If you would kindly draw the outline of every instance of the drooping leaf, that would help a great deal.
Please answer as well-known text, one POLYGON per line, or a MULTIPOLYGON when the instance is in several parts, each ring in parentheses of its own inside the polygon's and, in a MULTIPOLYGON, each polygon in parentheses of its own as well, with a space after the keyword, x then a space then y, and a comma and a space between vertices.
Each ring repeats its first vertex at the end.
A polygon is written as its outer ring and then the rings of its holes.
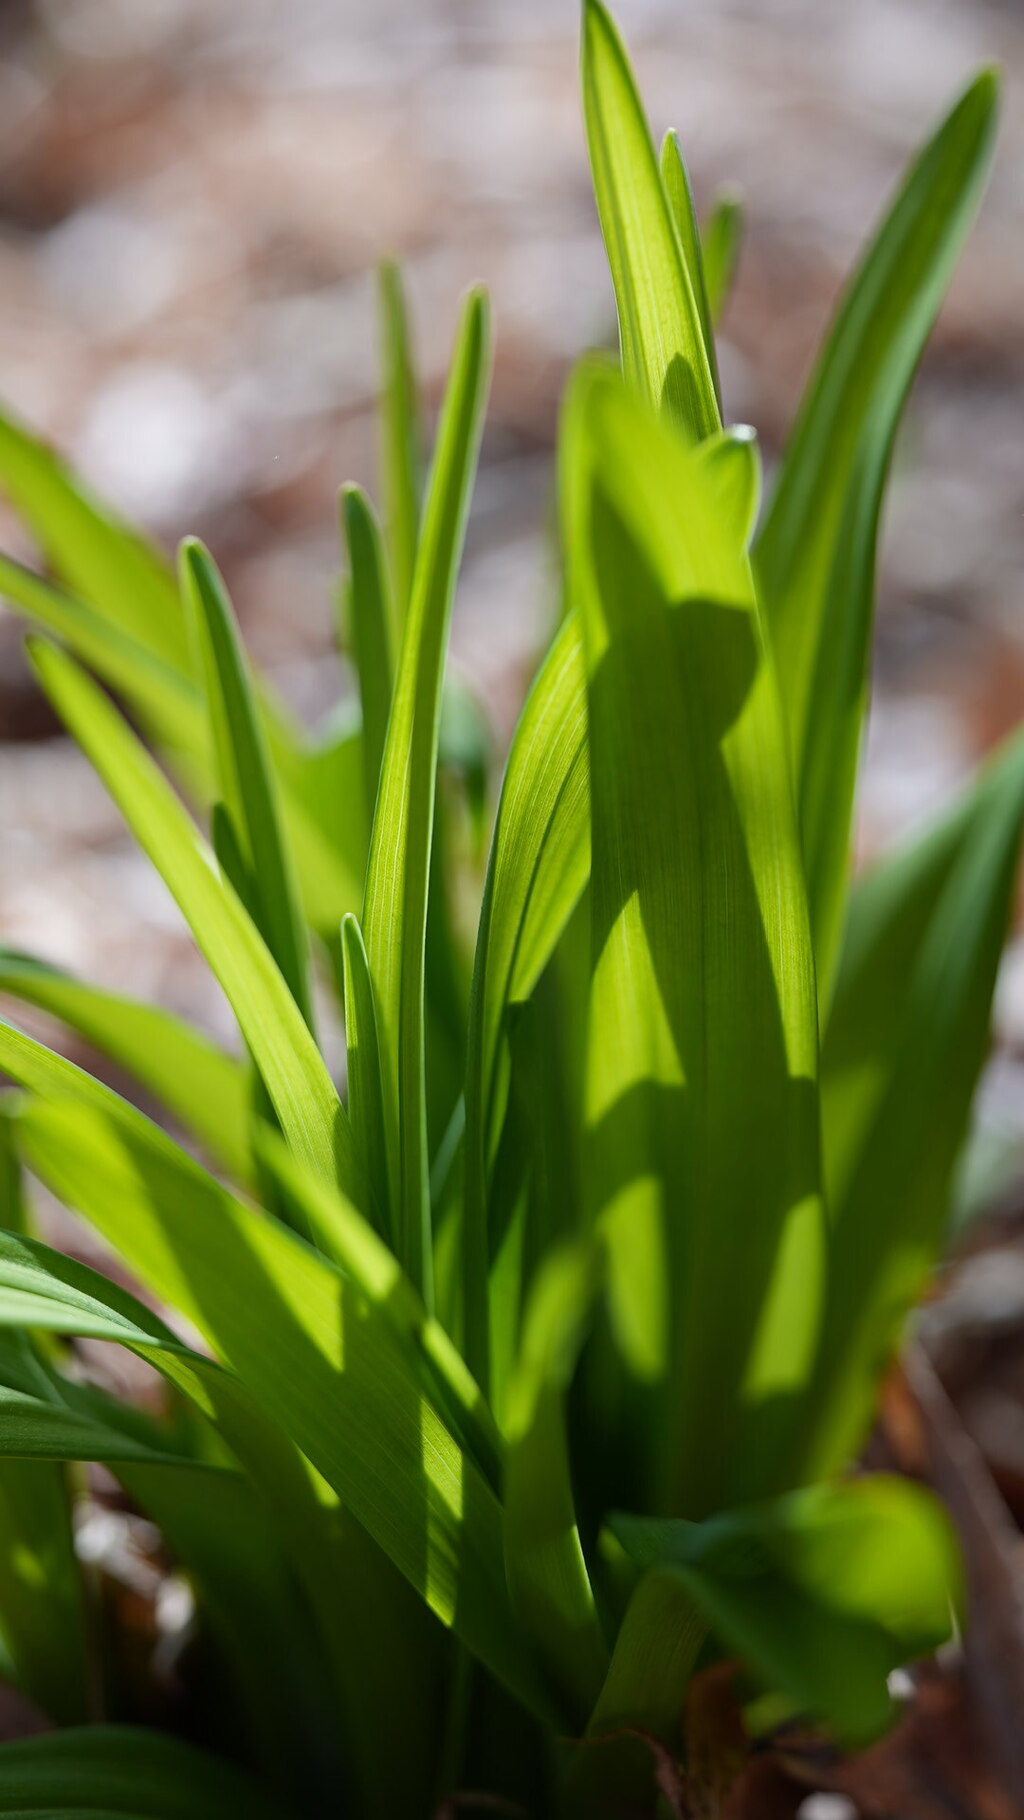
POLYGON ((171 571, 157 551, 95 499, 55 452, 6 414, 0 414, 0 486, 31 530, 48 562, 68 587, 107 620, 140 641, 155 656, 182 674, 187 674, 188 660, 185 626, 171 571))
POLYGON ((387 541, 399 620, 404 621, 411 599, 419 533, 422 456, 416 392, 405 300, 400 270, 393 261, 383 261, 378 270, 380 333, 383 366, 381 474, 387 541))
POLYGON ((605 370, 581 372, 567 413, 564 514, 572 593, 582 615, 587 673, 592 834, 592 978, 587 1095, 589 1199, 608 1248, 612 1320, 622 1351, 638 1381, 647 1382, 671 1434, 652 1467, 662 1488, 653 1495, 696 1516, 783 1487, 793 1470, 795 1437, 787 1430, 788 1407, 811 1367, 821 1314, 824 1234, 818 1170, 817 1014, 810 940, 782 722, 743 545, 698 456, 605 370))
POLYGON ((955 1167, 968 1127, 971 1101, 988 1050, 992 994, 1013 900, 1024 824, 1024 739, 1017 736, 989 763, 950 814, 920 840, 879 866, 856 885, 822 1060, 823 1161, 832 1229, 830 1290, 815 1379, 815 1420, 809 1432, 811 1471, 832 1471, 858 1448, 873 1408, 878 1377, 944 1236, 955 1167))
POLYGON ((439 429, 383 761, 369 856, 362 926, 377 1008, 391 1192, 401 1261, 430 1304, 432 1267, 424 1067, 424 988, 426 921, 435 794, 441 682, 449 618, 481 425, 488 364, 488 319, 485 295, 474 291, 465 304, 439 429))
POLYGON ((181 776, 204 798, 210 790, 209 755, 201 701, 187 674, 158 655, 143 640, 12 559, 0 553, 0 592, 36 625, 55 636, 133 706, 147 732, 171 758, 181 776))
MULTIPOLYGON (((31 1166, 54 1191, 88 1218, 160 1298, 190 1319, 230 1369, 223 1371, 176 1344, 154 1317, 89 1272, 89 1293, 80 1289, 82 1267, 35 1246, 36 1276, 21 1252, 0 1270, 9 1317, 42 1327, 53 1321, 131 1345, 195 1395, 195 1376, 230 1445, 253 1471, 248 1446, 226 1427, 221 1407, 236 1374, 264 1414, 293 1440, 437 1614, 529 1705, 544 1706, 509 1611, 502 1558, 501 1511, 496 1497, 424 1391, 393 1299, 397 1288, 393 1261, 361 1221, 361 1245, 373 1245, 392 1270, 374 1294, 327 1262, 282 1225, 242 1205, 137 1112, 96 1086, 95 1095, 31 1102, 19 1116, 19 1142, 31 1166), (36 1275, 45 1268, 54 1315, 46 1316, 36 1275)), ((42 1079, 46 1061, 0 1042, 0 1063, 42 1079)))
POLYGON ((0 1746, 0 1815, 38 1816, 38 1820, 78 1820, 79 1816, 97 1815, 97 1820, 223 1820, 232 1813, 256 1820, 283 1820, 286 1813, 260 1788, 227 1763, 165 1734, 129 1726, 95 1725, 39 1735, 0 1746))
POLYGON ((104 695, 64 652, 32 640, 32 658, 45 691, 105 783, 140 844, 163 877, 225 993, 266 1086, 287 1139, 315 1170, 354 1188, 350 1133, 345 1113, 308 1027, 264 942, 232 890, 219 879, 195 827, 155 765, 104 695))
POLYGON ((244 1181, 249 1173, 249 1088, 243 1067, 191 1026, 158 1008, 88 985, 53 965, 13 950, 0 948, 0 991, 36 1006, 65 1023, 138 1080, 193 1132, 234 1177, 244 1181))
POLYGON ((663 406, 699 439, 721 428, 715 388, 705 349, 700 313, 662 182, 654 146, 622 41, 601 0, 584 0, 582 67, 584 109, 595 196, 616 296, 624 373, 656 409, 663 406))
POLYGON ((222 580, 206 549, 195 539, 183 542, 180 558, 181 587, 210 721, 218 793, 237 837, 252 886, 255 922, 307 1024, 312 1026, 308 944, 301 917, 292 856, 283 831, 277 785, 235 617, 222 580))
POLYGON ((726 1513, 701 1524, 619 1515, 611 1519, 611 1531, 639 1567, 667 1572, 677 1579, 726 1646, 809 1715, 831 1724, 846 1745, 864 1744, 886 1728, 894 1712, 886 1678, 892 1670, 933 1649, 948 1638, 961 1577, 950 1523, 933 1496, 908 1481, 875 1474, 843 1484, 814 1486, 768 1504, 726 1513))
POLYGON ((993 71, 978 76, 910 168, 891 208, 848 285, 790 437, 755 551, 755 564, 787 709, 822 1004, 827 1004, 838 947, 846 886, 851 812, 868 681, 878 520, 893 441, 907 392, 981 193, 993 141, 998 87, 993 71))
MULTIPOLYGON (((90 1684, 88 1642, 84 1591, 73 1541, 70 1488, 64 1464, 48 1459, 7 1458, 0 1459, 0 1671, 60 1723, 73 1723, 88 1716, 90 1684)), ((28 1231, 30 1215, 8 1109, 13 1107, 15 1094, 6 1092, 0 1102, 0 1227, 18 1234, 28 1231)), ((29 1398, 49 1394, 48 1378, 27 1336, 0 1334, 0 1384, 29 1398)), ((0 1410, 0 1446, 6 1435, 5 1417, 0 1410)))

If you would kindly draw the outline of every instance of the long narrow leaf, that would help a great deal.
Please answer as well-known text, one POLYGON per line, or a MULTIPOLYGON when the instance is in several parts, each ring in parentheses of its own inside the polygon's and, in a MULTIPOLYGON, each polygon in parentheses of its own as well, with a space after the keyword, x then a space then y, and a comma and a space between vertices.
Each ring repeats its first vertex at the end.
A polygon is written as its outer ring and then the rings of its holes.
POLYGON ((510 1589, 515 1606, 555 1677, 570 1698, 580 1724, 590 1712, 606 1672, 608 1657, 578 1530, 568 1455, 564 1403, 601 1277, 595 1248, 584 1245, 551 1253, 540 1272, 530 1300, 506 1428, 508 1442, 505 1474, 506 1548, 510 1589))
POLYGON ((242 855, 254 887, 256 923, 307 1024, 312 1026, 308 944, 300 913, 292 858, 282 827, 277 787, 235 617, 220 575, 205 549, 195 540, 185 540, 180 554, 181 589, 197 653, 210 721, 219 797, 242 844, 242 855))
POLYGON ((368 1202, 379 1230, 393 1248, 396 1243, 388 1174, 385 1120, 376 1006, 365 948, 357 919, 352 915, 343 920, 341 933, 343 965, 349 1118, 352 1129, 356 1163, 368 1186, 368 1202))
MULTIPOLYGON (((86 1215, 160 1297, 186 1315, 357 1516, 439 1617, 529 1703, 543 1704, 512 1624, 504 1583, 500 1505, 421 1387, 419 1370, 394 1307, 395 1273, 372 1294, 329 1264, 279 1224, 244 1207, 143 1117, 94 1083, 91 1092, 29 1104, 19 1117, 20 1144, 33 1169, 63 1198, 86 1215)), ((231 1377, 172 1342, 156 1319, 107 1285, 86 1295, 76 1289, 83 1267, 48 1253, 58 1309, 69 1297, 77 1330, 123 1341, 169 1371, 177 1358, 187 1383, 199 1372, 206 1401, 231 1395, 231 1377)), ((0 1025, 0 1064, 37 1090, 57 1092, 76 1071, 24 1037, 15 1043, 0 1025)), ((46 1326, 38 1292, 20 1252, 6 1294, 10 1318, 46 1326)), ((361 1244, 383 1249, 363 1225, 361 1244)))
POLYGON ((443 662, 452 600, 481 426, 488 365, 488 311, 483 293, 469 296, 462 318, 438 435, 382 768, 371 844, 362 924, 378 1012, 392 1204, 396 1214, 400 1259, 430 1305, 432 1267, 424 1067, 424 986, 426 922, 443 662))
POLYGON ((246 1815, 248 1820, 283 1820, 284 1813, 263 1790, 228 1764, 162 1733, 124 1726, 95 1726, 64 1730, 0 1746, 0 1815, 37 1816, 39 1820, 74 1820, 93 1814, 100 1820, 226 1820, 226 1815, 246 1815))
POLYGON ((847 1459, 859 1445, 874 1406, 878 1366, 890 1353, 946 1230, 954 1170, 966 1135, 972 1098, 988 1050, 991 1000, 1014 895, 1024 824, 1024 739, 1018 736, 987 766, 961 803, 919 842, 867 875, 854 892, 847 936, 821 1062, 824 1169, 833 1231, 831 1284, 816 1378, 809 1469, 826 1472, 847 1459))
POLYGON ((286 1138, 313 1169, 354 1189, 350 1131, 345 1113, 314 1041, 269 951, 232 890, 219 881, 196 829, 158 769, 103 694, 64 653, 34 641, 31 654, 45 691, 100 775, 142 847, 162 875, 226 995, 267 1088, 286 1138))
POLYGON ((701 243, 707 301, 712 324, 717 325, 724 311, 730 292, 738 260, 743 227, 743 205, 738 195, 726 190, 716 200, 701 230, 701 243))
POLYGON ((393 582, 400 620, 404 621, 411 599, 419 533, 422 458, 416 394, 405 299, 399 267, 389 260, 379 266, 378 287, 383 374, 381 475, 387 537, 393 582))
POLYGON ((358 487, 346 486, 341 493, 341 516, 349 563, 348 603, 350 636, 352 640, 362 711, 362 757, 368 826, 372 826, 393 691, 396 634, 392 593, 380 531, 368 499, 358 487))
POLYGON ((153 1006, 87 985, 56 967, 19 952, 0 948, 0 990, 61 1020, 139 1081, 237 1178, 244 1181, 250 1172, 249 1151, 250 1102, 248 1080, 244 1068, 190 1025, 153 1006))
POLYGON ((624 372, 657 409, 664 405, 697 439, 711 434, 721 426, 715 387, 707 357, 699 310, 659 171, 657 158, 623 44, 601 0, 585 0, 582 59, 584 109, 595 196, 616 295, 624 372))
POLYGON ((531 690, 510 751, 492 842, 476 949, 467 1047, 465 1173, 462 1255, 467 1359, 481 1383, 489 1383, 490 1349, 487 1317, 489 1148, 494 1122, 495 1077, 503 1019, 508 1004, 529 995, 586 882, 589 866, 585 683, 577 622, 566 620, 531 690))
POLYGON ((901 409, 982 189, 994 135, 998 83, 992 71, 977 78, 913 164, 844 296, 789 441, 756 550, 756 567, 787 709, 822 1002, 827 1003, 841 930, 853 796, 868 682, 877 534, 882 494, 901 409))
POLYGON ((0 414, 0 486, 30 527, 51 566, 69 587, 108 620, 140 640, 154 655, 187 675, 188 657, 184 622, 171 571, 156 551, 100 504, 55 452, 5 414, 0 414))
POLYGON ((661 174, 667 200, 680 242, 699 318, 707 363, 713 379, 718 406, 721 413, 721 394, 714 337, 713 321, 704 272, 702 244, 690 180, 677 133, 671 130, 663 141, 660 160, 661 174))

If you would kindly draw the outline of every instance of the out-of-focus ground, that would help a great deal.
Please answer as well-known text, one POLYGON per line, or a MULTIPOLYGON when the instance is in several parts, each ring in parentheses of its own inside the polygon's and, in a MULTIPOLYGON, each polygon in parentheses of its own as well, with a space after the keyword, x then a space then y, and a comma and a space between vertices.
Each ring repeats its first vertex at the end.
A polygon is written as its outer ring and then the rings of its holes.
MULTIPOLYGON (((476 682, 504 739, 552 610, 552 457, 560 389, 573 356, 612 334, 612 301, 590 194, 578 99, 576 0, 34 0, 6 0, 0 9, 0 395, 79 463, 93 483, 170 546, 187 530, 204 535, 226 571, 254 650, 296 709, 313 723, 345 684, 333 648, 331 586, 340 562, 334 525, 338 482, 375 480, 375 357, 371 265, 386 250, 405 261, 427 400, 436 404, 460 291, 482 277, 495 297, 497 351, 491 408, 453 634, 453 661, 476 682)), ((873 852, 935 808, 1024 707, 1024 11, 984 0, 619 0, 655 131, 678 126, 701 207, 727 179, 743 189, 750 219, 720 360, 729 416, 754 423, 771 464, 841 281, 910 151, 977 64, 996 58, 1007 73, 1003 128, 995 175, 920 377, 899 449, 885 533, 875 697, 862 797, 862 848, 873 852)), ((0 938, 227 1028, 174 908, 96 783, 48 717, 24 667, 15 618, 0 614, 0 938)), ((1024 1522, 1024 1243, 1012 1189, 978 1253, 954 1284, 964 1317, 932 1335, 963 1414, 1024 1522)), ((1024 1141, 1024 939, 1009 949, 997 1003, 998 1049, 983 1093, 987 1123, 1024 1141)), ((6 545, 25 554, 16 526, 3 521, 6 545)))

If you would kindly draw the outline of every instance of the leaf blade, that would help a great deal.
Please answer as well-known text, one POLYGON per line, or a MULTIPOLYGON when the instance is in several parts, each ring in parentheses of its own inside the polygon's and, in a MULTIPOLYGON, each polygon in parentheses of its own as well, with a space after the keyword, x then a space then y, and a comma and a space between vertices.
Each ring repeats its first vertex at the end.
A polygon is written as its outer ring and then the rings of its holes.
POLYGON ((714 383, 708 363, 694 291, 662 185, 656 154, 623 44, 602 0, 586 0, 583 25, 582 74, 585 119, 595 195, 616 295, 625 375, 658 410, 664 405, 699 439, 721 428, 714 383))
POLYGON ((976 79, 913 163, 844 295, 790 437, 755 551, 755 565, 788 711, 823 1003, 827 1003, 841 928, 853 794, 868 679, 878 518, 892 446, 904 401, 981 192, 994 134, 997 84, 991 70, 976 79))
POLYGON ((426 921, 434 811, 442 668, 450 611, 482 421, 489 343, 487 308, 483 292, 471 292, 463 309, 439 432, 382 766, 367 873, 362 927, 377 1006, 392 1203, 397 1217, 400 1258, 430 1306, 432 1272, 424 1061, 424 993, 426 921))

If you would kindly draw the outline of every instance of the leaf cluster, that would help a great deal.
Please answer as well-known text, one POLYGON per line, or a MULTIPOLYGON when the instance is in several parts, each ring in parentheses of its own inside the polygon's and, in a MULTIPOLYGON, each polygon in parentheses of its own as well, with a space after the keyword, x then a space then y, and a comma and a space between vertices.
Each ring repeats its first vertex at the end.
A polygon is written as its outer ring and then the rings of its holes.
MULTIPOLYGON (((849 863, 854 790, 868 692, 878 518, 899 414, 985 178, 997 85, 983 72, 914 161, 843 295, 763 509, 756 437, 724 421, 714 333, 735 262, 740 212, 728 198, 700 225, 676 135, 656 153, 623 45, 600 0, 586 0, 581 78, 594 190, 616 298, 622 363, 585 359, 568 385, 558 448, 566 606, 525 704, 490 814, 490 747, 476 706, 444 673, 448 629, 485 408, 491 340, 485 294, 465 299, 429 468, 399 273, 381 272, 383 519, 359 488, 343 490, 340 636, 358 679, 358 708, 313 736, 296 727, 248 658, 222 577, 200 543, 184 544, 176 575, 24 428, 0 420, 0 482, 40 545, 41 573, 0 557, 0 588, 34 628, 28 645, 39 682, 174 897, 238 1024, 233 1055, 167 1013, 86 984, 29 955, 0 951, 0 989, 93 1045, 161 1109, 159 1122, 5 1018, 1 1023, 0 1212, 0 1635, 4 1671, 65 1730, 0 1749, 0 1813, 428 1815, 455 1788, 480 1787, 542 1813, 592 1814, 617 1786, 602 1739, 643 1731, 677 1753, 689 1678, 719 1654, 740 1660, 752 1727, 798 1713, 859 1744, 889 1722, 888 1672, 945 1639, 958 1598, 957 1556, 941 1509, 915 1485, 854 1471, 884 1371, 938 1249, 980 1069, 1024 821, 1024 743, 1013 737, 933 828, 856 881, 849 863), (135 1728, 106 1669, 94 1593, 72 1549, 72 1516, 85 1461, 105 1464, 188 1576, 218 1675, 202 1733, 208 1752, 135 1728), (32 1205, 35 1179, 90 1224, 140 1289, 136 1295, 40 1241, 32 1205), (164 1413, 147 1416, 83 1378, 77 1340, 127 1347, 163 1377, 164 1413), (323 1029, 339 1017, 348 1049, 343 1091, 324 1062, 323 1029)), ((617 1797, 653 1812, 654 1786, 623 1786, 617 1797)))

